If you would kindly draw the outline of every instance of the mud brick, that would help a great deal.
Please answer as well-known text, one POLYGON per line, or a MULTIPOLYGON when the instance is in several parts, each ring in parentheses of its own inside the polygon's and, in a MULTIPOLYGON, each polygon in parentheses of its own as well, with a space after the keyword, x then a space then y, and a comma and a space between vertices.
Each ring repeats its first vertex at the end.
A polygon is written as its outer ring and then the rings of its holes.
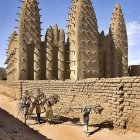
POLYGON ((125 121, 122 121, 120 124, 120 126, 124 127, 125 125, 125 121))
POLYGON ((132 83, 125 83, 125 86, 128 87, 132 87, 132 83))
POLYGON ((127 94, 126 95, 125 93, 124 98, 129 98, 131 96, 127 94))
POLYGON ((135 91, 140 91, 140 87, 133 87, 132 89, 135 91))
POLYGON ((123 102, 124 100, 124 98, 120 98, 119 97, 118 102, 123 102))
POLYGON ((119 91, 118 90, 117 95, 124 95, 124 91, 119 91))
POLYGON ((131 110, 131 106, 127 106, 125 107, 127 110, 131 110))
POLYGON ((117 112, 113 112, 113 114, 111 115, 116 116, 117 114, 117 112))
POLYGON ((139 86, 140 83, 140 78, 138 78, 133 81, 137 83, 138 83, 139 87, 140 85, 139 86))
POLYGON ((134 90, 130 90, 126 92, 128 95, 131 95, 134 90))
POLYGON ((136 97, 136 99, 140 99, 140 94, 137 94, 136 97))
POLYGON ((116 102, 117 100, 116 96, 115 98, 114 96, 112 99, 113 102, 116 102))
POLYGON ((128 112, 127 108, 124 108, 123 112, 125 113, 129 113, 128 112))
POLYGON ((132 99, 135 99, 136 97, 136 95, 130 95, 131 100, 132 99))
POLYGON ((137 111, 140 111, 140 104, 139 107, 136 108, 137 111))
POLYGON ((116 108, 113 110, 116 111, 118 114, 120 111, 120 109, 116 108))
POLYGON ((125 107, 126 106, 129 106, 130 104, 130 102, 124 102, 125 107))

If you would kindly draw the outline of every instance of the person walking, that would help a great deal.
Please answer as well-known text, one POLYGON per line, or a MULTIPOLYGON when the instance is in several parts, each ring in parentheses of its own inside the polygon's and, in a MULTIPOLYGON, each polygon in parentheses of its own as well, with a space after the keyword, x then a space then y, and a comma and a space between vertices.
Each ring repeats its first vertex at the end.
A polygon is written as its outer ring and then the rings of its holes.
POLYGON ((37 123, 39 123, 40 125, 41 121, 40 123, 41 117, 40 119, 41 109, 41 105, 39 104, 39 100, 36 100, 35 109, 36 109, 37 119, 36 118, 37 123))
POLYGON ((28 118, 30 105, 31 105, 31 99, 29 95, 29 91, 27 89, 24 93, 24 95, 21 101, 21 103, 23 108, 24 120, 26 126, 26 122, 28 118))
POLYGON ((89 136, 88 128, 89 122, 89 116, 91 111, 92 110, 85 107, 83 110, 83 118, 84 130, 87 136, 89 136))
POLYGON ((40 117, 41 112, 41 109, 40 96, 41 93, 39 88, 38 87, 37 92, 35 99, 35 108, 37 116, 37 120, 36 118, 37 123, 39 123, 40 125, 41 121, 41 115, 40 117))
POLYGON ((46 109, 46 113, 45 120, 49 122, 51 125, 53 117, 52 103, 48 100, 46 104, 46 108, 44 109, 46 109))

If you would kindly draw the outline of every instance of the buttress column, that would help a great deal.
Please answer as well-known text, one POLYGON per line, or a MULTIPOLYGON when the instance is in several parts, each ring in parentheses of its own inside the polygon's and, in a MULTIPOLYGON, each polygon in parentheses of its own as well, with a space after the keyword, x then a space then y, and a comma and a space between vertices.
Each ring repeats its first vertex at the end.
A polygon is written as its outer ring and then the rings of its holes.
POLYGON ((21 80, 28 80, 29 71, 30 67, 28 62, 31 60, 28 60, 28 55, 30 55, 30 52, 27 50, 31 50, 34 51, 34 55, 32 59, 34 59, 33 65, 34 67, 34 80, 40 80, 41 78, 41 49, 40 51, 41 44, 40 19, 38 4, 37 0, 25 0, 22 2, 22 6, 20 14, 19 29, 19 36, 18 55, 18 79, 21 80), (29 46, 33 46, 32 49, 28 49, 29 46))
POLYGON ((46 36, 46 42, 45 40, 47 48, 46 49, 46 79, 48 80, 52 80, 53 78, 53 43, 54 45, 53 40, 53 30, 51 26, 50 28, 48 28, 46 36))
POLYGON ((59 34, 59 43, 58 58, 58 79, 61 80, 65 80, 65 35, 64 30, 60 29, 59 34))

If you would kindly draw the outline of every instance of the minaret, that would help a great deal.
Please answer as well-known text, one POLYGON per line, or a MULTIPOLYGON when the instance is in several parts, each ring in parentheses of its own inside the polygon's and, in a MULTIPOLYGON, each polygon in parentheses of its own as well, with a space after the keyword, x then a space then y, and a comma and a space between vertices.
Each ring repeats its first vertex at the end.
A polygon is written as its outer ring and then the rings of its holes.
MULTIPOLYGON (((34 59, 33 57, 34 65, 33 63, 34 69, 34 80, 40 80, 41 76, 41 59, 40 61, 41 55, 40 49, 41 45, 40 20, 40 18, 38 6, 37 0, 24 0, 22 6, 20 14, 19 29, 19 47, 18 49, 19 53, 18 60, 19 58, 18 71, 18 79, 21 80, 28 80, 28 74, 29 76, 28 68, 29 70, 28 57, 28 47, 30 46, 34 47, 31 49, 34 50, 34 59)), ((29 52, 29 56, 30 54, 32 52, 29 52)))
POLYGON ((112 42, 113 56, 113 77, 119 77, 128 76, 128 47, 127 34, 125 22, 122 11, 121 7, 119 3, 117 3, 117 5, 115 7, 112 18, 110 28, 110 34, 112 42))
POLYGON ((57 24, 55 24, 54 28, 50 27, 48 29, 46 33, 45 39, 46 49, 46 79, 49 80, 57 79, 60 80, 65 80, 65 33, 63 29, 59 29, 57 24))
POLYGON ((99 76, 99 55, 98 36, 98 29, 96 16, 90 0, 72 0, 72 6, 70 9, 69 19, 68 22, 68 36, 70 44, 70 79, 74 79, 75 80, 79 79, 94 78, 98 78, 99 76))

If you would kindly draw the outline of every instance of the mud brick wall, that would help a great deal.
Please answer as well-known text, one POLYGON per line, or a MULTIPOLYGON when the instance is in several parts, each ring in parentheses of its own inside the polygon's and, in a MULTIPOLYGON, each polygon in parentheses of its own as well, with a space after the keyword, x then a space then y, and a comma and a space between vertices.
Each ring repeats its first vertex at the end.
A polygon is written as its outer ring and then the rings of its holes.
POLYGON ((7 95, 5 96, 11 97, 15 99, 20 99, 21 97, 21 93, 20 95, 21 91, 20 92, 21 89, 21 82, 17 81, 19 82, 13 82, 7 81, 9 82, 5 81, 0 81, 0 94, 7 95))
POLYGON ((68 81, 52 81, 54 80, 48 81, 44 80, 40 81, 17 81, 6 84, 11 88, 11 87, 19 93, 19 97, 20 97, 24 94, 25 90, 31 90, 32 92, 36 92, 37 88, 40 88, 42 92, 46 93, 48 97, 53 94, 58 94, 60 97, 60 103, 57 104, 54 108, 54 112, 58 114, 58 115, 62 115, 73 118, 82 118, 82 114, 81 113, 79 108, 79 110, 73 109, 74 110, 69 110, 70 105, 71 106, 77 106, 90 105, 99 104, 104 107, 104 112, 100 115, 96 115, 92 110, 90 117, 90 124, 94 124, 111 121, 113 122, 113 126, 118 129, 122 128, 133 129, 140 129, 140 122, 139 118, 140 114, 140 77, 126 77, 122 78, 100 79, 91 79, 76 81, 66 80, 68 81))

